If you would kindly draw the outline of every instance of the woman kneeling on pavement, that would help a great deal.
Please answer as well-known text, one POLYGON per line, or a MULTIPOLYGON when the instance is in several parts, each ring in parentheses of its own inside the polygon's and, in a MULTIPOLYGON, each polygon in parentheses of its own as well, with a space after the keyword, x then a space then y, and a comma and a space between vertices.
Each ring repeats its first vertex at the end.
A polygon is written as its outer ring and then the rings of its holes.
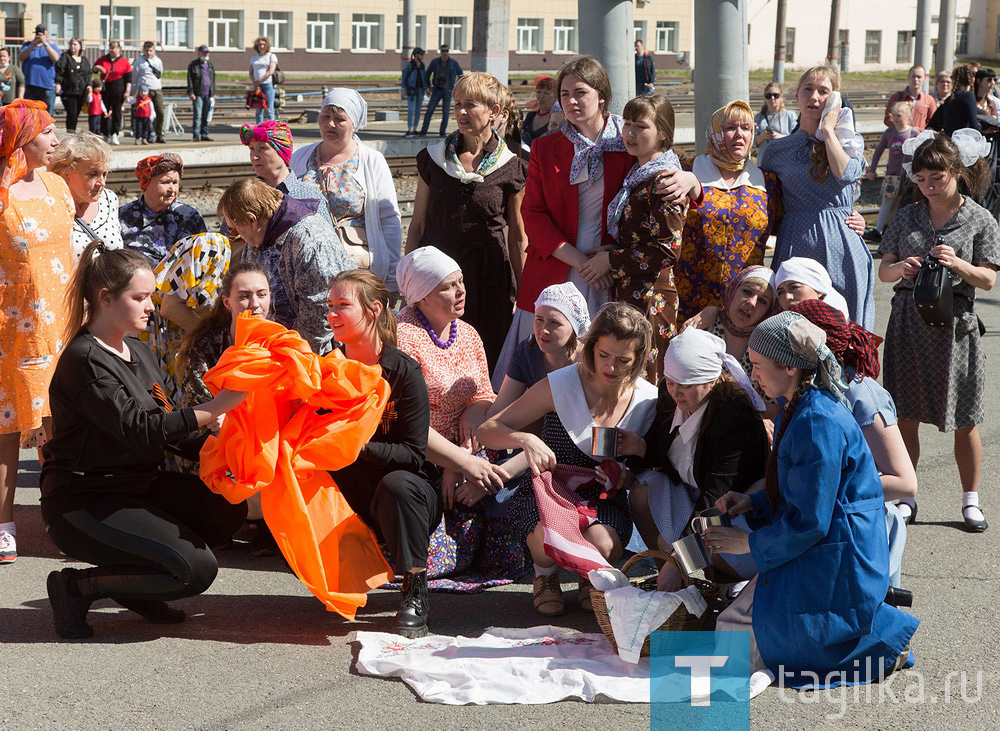
POLYGON ((342 344, 345 356, 368 365, 379 365, 391 391, 379 429, 362 450, 356 462, 332 474, 352 509, 381 537, 394 560, 396 573, 403 576, 403 602, 398 612, 396 631, 406 637, 421 637, 428 633, 427 621, 429 612, 427 581, 428 540, 443 517, 439 470, 425 458, 430 424, 430 403, 426 384, 419 363, 396 347, 396 322, 389 306, 390 293, 385 283, 369 270, 352 270, 335 276, 330 294, 328 318, 336 340, 342 344))
POLYGON ((166 399, 153 356, 146 345, 127 333, 143 331, 153 308, 151 296, 156 285, 146 257, 128 249, 110 250, 97 240, 86 247, 69 287, 70 312, 66 329, 67 346, 58 363, 50 390, 55 436, 47 443, 41 482, 41 511, 49 537, 67 556, 97 566, 86 570, 68 568, 50 573, 47 586, 57 633, 64 639, 80 639, 94 635, 85 617, 93 600, 109 597, 155 623, 183 622, 185 612, 167 605, 165 601, 201 594, 213 583, 219 567, 209 547, 222 542, 238 529, 247 513, 244 505, 232 505, 193 476, 161 471, 164 447, 190 436, 242 402, 243 394, 224 391, 206 403, 174 411, 166 399))
POLYGON ((829 687, 870 682, 913 662, 908 647, 919 621, 884 602, 889 583, 888 550, 885 532, 883 491, 877 470, 860 428, 842 402, 845 390, 840 367, 827 345, 824 332, 797 313, 785 312, 766 320, 754 330, 749 343, 756 381, 769 397, 784 402, 765 476, 765 490, 749 495, 729 491, 714 506, 733 516, 747 514, 752 533, 733 528, 709 528, 702 537, 710 550, 751 555, 759 573, 719 617, 718 631, 752 631, 756 648, 754 660, 757 670, 791 687, 829 687))

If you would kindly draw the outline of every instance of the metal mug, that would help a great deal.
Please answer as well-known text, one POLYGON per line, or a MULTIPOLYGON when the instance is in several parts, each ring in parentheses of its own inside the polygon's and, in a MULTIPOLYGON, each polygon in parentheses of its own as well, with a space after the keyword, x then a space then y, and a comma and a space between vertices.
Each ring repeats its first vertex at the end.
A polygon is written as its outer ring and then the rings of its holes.
POLYGON ((693 533, 672 543, 675 555, 682 569, 689 575, 707 567, 709 563, 709 557, 699 533, 693 533))
POLYGON ((728 514, 721 511, 713 507, 701 511, 691 519, 691 529, 697 533, 700 534, 710 527, 731 527, 731 520, 728 514))
POLYGON ((611 458, 617 458, 618 429, 613 427, 604 427, 594 426, 592 429, 592 454, 594 457, 611 458))

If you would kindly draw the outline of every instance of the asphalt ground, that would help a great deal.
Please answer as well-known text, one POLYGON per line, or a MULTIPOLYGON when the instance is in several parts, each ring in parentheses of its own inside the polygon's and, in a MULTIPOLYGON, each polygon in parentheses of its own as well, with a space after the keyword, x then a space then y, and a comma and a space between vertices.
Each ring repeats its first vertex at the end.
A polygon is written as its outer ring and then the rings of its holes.
MULTIPOLYGON (((435 729, 501 727, 506 729, 649 728, 649 705, 569 702, 540 706, 450 707, 420 702, 402 681, 359 676, 353 669, 357 630, 391 631, 398 593, 375 590, 354 624, 326 611, 277 558, 253 558, 244 543, 217 553, 223 569, 207 594, 176 602, 190 615, 183 625, 155 626, 105 600, 96 604, 90 618, 96 637, 78 642, 61 642, 54 633, 44 584, 48 572, 77 564, 58 553, 45 534, 38 507, 37 467, 33 453, 22 452, 22 480, 16 496, 19 560, 0 569, 0 664, 6 679, 0 686, 0 729, 54 728, 282 728, 435 729)), ((924 426, 918 522, 911 528, 903 566, 903 586, 915 592, 913 612, 922 622, 913 642, 917 666, 873 691, 796 694, 773 688, 743 707, 748 727, 774 729, 987 729, 1000 727, 1000 666, 996 633, 1000 623, 1000 510, 995 487, 1000 470, 998 378, 989 376, 986 423, 983 427, 983 506, 995 525, 983 535, 969 535, 961 529, 960 495, 950 436, 924 426), (967 677, 965 700, 961 696, 961 672, 967 677)), ((521 628, 545 623, 530 607, 530 584, 524 582, 474 595, 431 595, 431 629, 438 634, 476 636, 489 627, 521 628)), ((980 299, 979 311, 990 331, 984 340, 991 365, 1000 362, 1000 299, 989 293, 980 299)), ((593 616, 574 608, 553 624, 583 631, 598 631, 593 616)), ((883 331, 889 310, 890 287, 876 285, 878 331, 883 331)), ((564 574, 564 588, 572 598, 576 581, 564 574)))

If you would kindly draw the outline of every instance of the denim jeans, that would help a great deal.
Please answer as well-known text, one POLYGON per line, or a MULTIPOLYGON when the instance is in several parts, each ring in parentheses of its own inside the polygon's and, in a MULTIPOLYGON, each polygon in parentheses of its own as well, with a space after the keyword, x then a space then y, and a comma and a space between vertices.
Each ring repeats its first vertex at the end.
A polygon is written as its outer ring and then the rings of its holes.
POLYGON ((447 130, 451 107, 451 98, 452 94, 451 90, 434 88, 431 93, 421 132, 427 134, 435 109, 440 101, 442 104, 442 119, 440 129, 440 134, 444 135, 447 130))
POLYGON ((193 136, 201 138, 208 136, 208 119, 211 106, 211 96, 198 96, 193 99, 193 136))
POLYGON ((423 88, 418 88, 415 93, 407 93, 407 130, 417 130, 421 120, 421 114, 424 97, 424 92, 423 88))
POLYGON ((259 124, 266 120, 275 120, 274 105, 274 85, 270 81, 261 83, 260 88, 267 100, 267 108, 256 109, 256 123, 259 124))
POLYGON ((46 102, 49 113, 54 113, 55 95, 54 88, 48 88, 30 85, 26 85, 24 97, 26 99, 46 102))

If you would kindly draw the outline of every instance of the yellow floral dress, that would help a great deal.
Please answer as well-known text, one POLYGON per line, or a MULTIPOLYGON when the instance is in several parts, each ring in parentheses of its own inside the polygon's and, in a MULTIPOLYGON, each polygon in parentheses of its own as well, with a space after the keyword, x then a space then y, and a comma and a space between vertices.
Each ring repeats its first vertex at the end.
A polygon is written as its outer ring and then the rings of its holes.
POLYGON ((75 207, 66 183, 56 174, 38 171, 47 191, 45 196, 21 201, 11 194, 8 206, 0 217, 0 433, 7 434, 29 430, 41 426, 42 416, 49 416, 48 389, 58 354, 62 347, 62 331, 65 324, 64 295, 69 281, 73 260, 71 238, 75 207))

